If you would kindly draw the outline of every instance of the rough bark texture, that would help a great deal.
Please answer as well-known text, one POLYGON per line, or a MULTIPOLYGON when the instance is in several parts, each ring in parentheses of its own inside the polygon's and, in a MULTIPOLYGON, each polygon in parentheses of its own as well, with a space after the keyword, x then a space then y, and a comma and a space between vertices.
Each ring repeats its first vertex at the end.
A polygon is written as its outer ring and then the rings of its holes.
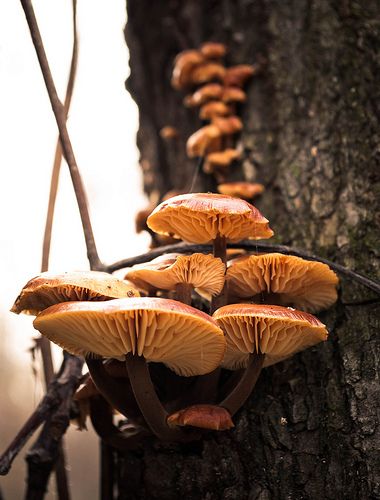
MULTIPOLYGON (((269 60, 266 72, 251 82, 248 89, 249 99, 243 110, 244 131, 241 137, 246 153, 242 171, 246 178, 265 183, 267 191, 258 204, 276 232, 275 241, 309 249, 374 278, 379 275, 380 158, 379 127, 379 86, 374 76, 379 73, 380 7, 378 1, 328 0, 282 0, 164 1, 128 0, 128 21, 126 36, 130 51, 131 76, 127 85, 140 109, 140 126, 138 138, 146 192, 157 190, 162 194, 173 188, 190 188, 195 164, 184 156, 185 139, 200 126, 196 113, 183 108, 181 95, 169 86, 173 59, 180 50, 196 47, 205 40, 223 41, 229 46, 228 64, 253 63, 261 53, 269 60), (159 130, 166 125, 176 126, 180 133, 178 141, 171 144, 160 139, 159 130)), ((338 306, 319 316, 331 330, 329 341, 264 371, 251 398, 235 418, 236 427, 233 431, 210 435, 202 442, 191 445, 165 446, 154 441, 140 453, 118 455, 118 485, 120 498, 195 499, 361 499, 380 498, 379 351, 379 297, 348 281, 342 281, 338 306)), ((212 189, 212 182, 202 174, 197 180, 196 190, 212 189)))

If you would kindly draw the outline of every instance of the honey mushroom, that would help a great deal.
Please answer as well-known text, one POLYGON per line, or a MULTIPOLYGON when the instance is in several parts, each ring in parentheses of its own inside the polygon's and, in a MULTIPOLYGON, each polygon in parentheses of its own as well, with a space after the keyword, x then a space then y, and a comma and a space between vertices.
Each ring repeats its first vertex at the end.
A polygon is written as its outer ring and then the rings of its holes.
POLYGON ((338 277, 327 265, 320 262, 308 261, 299 257, 285 255, 278 253, 247 255, 229 261, 226 277, 230 296, 235 302, 248 299, 258 302, 288 306, 314 313, 331 306, 337 299, 337 291, 338 277))
POLYGON ((258 183, 244 182, 230 182, 218 184, 217 188, 219 193, 231 196, 248 200, 252 200, 256 196, 264 192, 265 188, 262 184, 258 183))
POLYGON ((147 263, 138 264, 127 270, 125 277, 137 287, 151 294, 153 290, 175 290, 175 299, 187 304, 191 304, 191 293, 194 288, 199 290, 205 294, 216 295, 220 293, 224 285, 225 277, 225 267, 221 259, 212 256, 199 253, 190 255, 172 254, 165 254, 147 263))
POLYGON ((245 369, 240 379, 219 404, 228 410, 232 417, 243 404, 251 393, 263 366, 268 366, 289 357, 298 352, 327 339, 328 333, 324 324, 311 314, 280 306, 256 304, 230 304, 219 309, 212 315, 226 335, 227 349, 222 366, 230 370, 245 369))
MULTIPOLYGON (((104 357, 125 358, 129 378, 135 398, 144 418, 152 432, 162 440, 186 439, 182 432, 171 430, 166 423, 167 413, 157 395, 146 362, 156 362, 163 363, 177 374, 185 377, 209 373, 219 366, 224 354, 226 342, 223 333, 212 318, 192 307, 170 299, 150 298, 140 298, 118 299, 101 303, 77 302, 57 304, 41 312, 34 321, 34 327, 51 340, 73 354, 86 356, 92 377, 91 358, 93 354, 104 357)), ((97 380, 93 377, 95 384, 97 380)))

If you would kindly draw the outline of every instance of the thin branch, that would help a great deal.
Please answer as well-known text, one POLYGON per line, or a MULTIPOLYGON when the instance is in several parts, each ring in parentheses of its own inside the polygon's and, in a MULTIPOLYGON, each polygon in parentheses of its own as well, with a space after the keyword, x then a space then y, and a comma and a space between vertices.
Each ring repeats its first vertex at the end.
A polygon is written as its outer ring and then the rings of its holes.
POLYGON ((5 451, 0 457, 0 475, 4 475, 8 473, 13 461, 25 444, 41 424, 51 416, 52 411, 59 407, 62 402, 71 400, 72 395, 80 383, 83 360, 71 355, 65 353, 64 359, 59 372, 56 377, 49 385, 47 392, 40 402, 37 407, 5 451))
MULTIPOLYGON (((353 280, 370 289, 380 295, 380 283, 347 268, 322 257, 310 254, 303 250, 294 248, 288 246, 271 244, 265 242, 245 240, 238 243, 231 243, 226 246, 229 248, 240 248, 252 251, 272 253, 279 253, 297 256, 312 261, 318 261, 327 264, 330 268, 344 276, 353 280)), ((149 261, 165 253, 192 253, 196 252, 205 253, 212 253, 212 245, 193 244, 179 243, 178 244, 162 246, 140 255, 122 260, 107 266, 106 270, 111 273, 117 270, 133 266, 133 265, 149 261)))
POLYGON ((87 254, 90 264, 91 270, 103 270, 104 267, 99 258, 97 251, 91 224, 83 182, 80 175, 66 125, 66 120, 65 109, 58 97, 42 41, 31 0, 20 0, 25 13, 33 42, 39 62, 59 131, 60 138, 63 154, 68 165, 79 209, 87 250, 87 254))

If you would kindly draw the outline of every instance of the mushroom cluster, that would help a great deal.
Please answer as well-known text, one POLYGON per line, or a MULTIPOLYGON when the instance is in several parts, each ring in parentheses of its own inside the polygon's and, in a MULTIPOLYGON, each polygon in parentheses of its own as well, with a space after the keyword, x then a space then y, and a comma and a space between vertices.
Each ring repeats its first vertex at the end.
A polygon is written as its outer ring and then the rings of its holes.
MULTIPOLYGON (((45 273, 27 282, 11 310, 36 315, 33 326, 49 339, 73 354, 85 357, 90 376, 75 397, 79 402, 87 401, 93 425, 102 438, 123 449, 152 434, 162 440, 188 441, 200 438, 205 430, 227 430, 233 427, 232 418, 252 392, 262 368, 279 362, 300 351, 327 339, 327 328, 312 314, 330 306, 336 301, 338 279, 327 265, 281 254, 250 254, 242 250, 228 251, 228 244, 248 239, 255 240, 272 238, 273 232, 267 219, 248 201, 263 187, 246 183, 222 183, 218 193, 169 193, 137 216, 135 229, 149 231, 155 246, 177 239, 200 245, 212 245, 212 253, 167 254, 125 270, 124 281, 100 272, 52 274, 45 273), (123 431, 113 425, 112 411, 118 411, 128 419, 123 431)), ((172 82, 176 89, 194 90, 185 100, 186 106, 199 107, 201 119, 211 121, 188 139, 189 156, 206 156, 205 170, 224 178, 227 166, 240 155, 230 142, 243 125, 236 113, 236 103, 245 101, 244 84, 258 69, 244 65, 225 68, 220 62, 226 51, 223 44, 205 43, 199 49, 182 52, 176 59, 172 82)), ((166 129, 165 134, 170 135, 174 132, 166 129)))
MULTIPOLYGON (((202 127, 191 135, 187 141, 187 154, 190 158, 200 157, 204 158, 203 171, 207 174, 213 175, 218 183, 224 186, 217 190, 221 193, 241 197, 235 185, 229 187, 227 180, 233 163, 241 158, 241 152, 236 146, 236 137, 241 131, 243 127, 239 114, 242 104, 246 102, 247 96, 243 88, 251 78, 262 70, 262 62, 253 65, 243 64, 227 67, 222 63, 227 51, 226 46, 220 43, 206 42, 197 50, 186 50, 178 54, 175 60, 172 78, 172 86, 177 90, 187 93, 184 99, 184 106, 193 109, 199 109, 199 117, 202 122, 202 127)), ((246 183, 246 199, 251 199, 263 191, 264 186, 255 184, 254 189, 250 188, 250 183, 246 183)))

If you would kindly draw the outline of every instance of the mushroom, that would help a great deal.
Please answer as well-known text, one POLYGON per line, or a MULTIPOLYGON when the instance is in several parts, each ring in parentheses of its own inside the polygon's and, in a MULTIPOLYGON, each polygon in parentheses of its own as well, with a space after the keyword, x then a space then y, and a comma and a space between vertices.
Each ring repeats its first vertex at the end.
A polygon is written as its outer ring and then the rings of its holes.
POLYGON ((141 294, 129 283, 118 279, 110 274, 94 271, 87 271, 83 272, 68 272, 59 274, 55 274, 50 272, 45 272, 30 280, 23 288, 12 307, 10 311, 18 314, 22 312, 26 314, 35 315, 44 309, 52 305, 60 302, 84 300, 87 301, 104 301, 116 298, 131 297, 137 297, 141 294))
POLYGON ((178 129, 172 126, 167 125, 167 126, 162 127, 159 132, 160 137, 164 140, 167 141, 178 138, 179 134, 178 129))
MULTIPOLYGON (((179 196, 169 199, 157 206, 147 220, 148 226, 154 231, 160 234, 168 234, 193 243, 213 243, 213 254, 226 264, 226 241, 238 241, 246 238, 253 239, 271 238, 273 231, 269 228, 268 221, 257 209, 246 201, 219 194, 207 193, 193 193, 179 196)), ((221 304, 216 296, 211 303, 212 310, 221 304)))
POLYGON ((193 85, 200 85, 208 82, 217 81, 223 81, 226 73, 226 69, 221 64, 214 62, 205 62, 205 63, 198 65, 194 67, 189 78, 193 85))
POLYGON ((225 56, 226 52, 226 47, 224 44, 215 42, 204 42, 200 47, 200 51, 203 56, 208 59, 219 59, 225 56))
POLYGON ((224 77, 224 85, 227 87, 233 86, 236 87, 243 87, 248 80, 259 70, 258 66, 248 65, 242 64, 227 68, 224 77))
POLYGON ((132 299, 117 299, 102 303, 76 302, 58 304, 50 307, 38 315, 34 322, 34 327, 51 340, 72 353, 79 355, 94 353, 100 356, 113 358, 125 356, 129 379, 137 402, 146 421, 153 433, 162 439, 181 439, 181 435, 169 429, 166 422, 167 414, 156 394, 146 362, 160 362, 181 376, 203 375, 212 371, 221 363, 225 349, 225 340, 222 332, 212 318, 196 309, 177 301, 166 299, 140 297, 132 299))
POLYGON ((200 119, 205 120, 210 120, 215 117, 222 116, 227 116, 232 113, 230 107, 221 101, 210 101, 202 106, 200 110, 199 115, 200 119))
POLYGON ((314 261, 308 261, 299 257, 276 253, 270 254, 252 255, 243 256, 230 261, 227 272, 227 278, 229 293, 233 296, 245 299, 249 298, 254 301, 295 307, 299 309, 311 312, 316 312, 329 307, 337 301, 337 291, 338 277, 326 264, 314 261))
POLYGON ((206 125, 198 130, 189 137, 186 144, 186 148, 187 154, 190 158, 195 157, 201 157, 220 146, 220 142, 221 134, 220 130, 217 126, 213 125, 206 125))
POLYGON ((262 366, 268 366, 327 339, 328 333, 326 327, 315 317, 310 314, 293 309, 274 305, 242 304, 231 304, 216 310, 213 316, 226 335, 227 347, 226 353, 222 366, 231 370, 246 368, 239 382, 232 391, 220 404, 233 415, 245 402, 252 390, 260 373, 262 366))
POLYGON ((257 195, 262 193, 265 189, 264 185, 258 183, 242 182, 231 182, 229 183, 223 183, 218 185, 217 188, 219 193, 249 200, 253 198, 257 195))
POLYGON ((176 290, 176 299, 187 304, 191 303, 191 292, 193 288, 200 289, 201 292, 213 295, 219 294, 223 288, 224 282, 225 267, 221 260, 212 256, 199 253, 195 253, 191 255, 169 254, 165 254, 147 263, 139 264, 134 266, 127 271, 125 278, 132 282, 138 287, 149 292, 152 289, 176 290))
POLYGON ((224 88, 221 100, 226 103, 239 102, 245 102, 247 98, 246 94, 241 88, 232 86, 229 86, 224 88))
POLYGON ((225 117, 215 116, 212 120, 212 125, 216 126, 220 131, 221 135, 233 135, 242 130, 243 126, 242 122, 240 118, 236 116, 231 116, 225 117))
POLYGON ((202 64, 205 60, 204 56, 197 50, 186 50, 178 54, 174 62, 174 66, 171 83, 175 89, 180 90, 192 85, 192 75, 193 71, 198 65, 202 64))
MULTIPOLYGON (((217 172, 221 170, 225 171, 233 162, 241 157, 240 151, 230 148, 228 148, 222 151, 211 153, 206 156, 205 162, 203 168, 204 172, 209 174, 217 172)), ((222 193, 220 194, 231 195, 231 193, 222 193)))
POLYGON ((222 431, 230 429, 234 427, 231 416, 227 410, 221 406, 204 404, 205 405, 193 405, 178 411, 170 415, 167 419, 168 427, 185 426, 191 426, 206 429, 222 431))
POLYGON ((215 83, 210 83, 205 85, 204 85, 191 95, 187 96, 184 101, 185 107, 195 107, 200 106, 207 102, 211 100, 220 100, 224 94, 224 91, 222 85, 215 83))

